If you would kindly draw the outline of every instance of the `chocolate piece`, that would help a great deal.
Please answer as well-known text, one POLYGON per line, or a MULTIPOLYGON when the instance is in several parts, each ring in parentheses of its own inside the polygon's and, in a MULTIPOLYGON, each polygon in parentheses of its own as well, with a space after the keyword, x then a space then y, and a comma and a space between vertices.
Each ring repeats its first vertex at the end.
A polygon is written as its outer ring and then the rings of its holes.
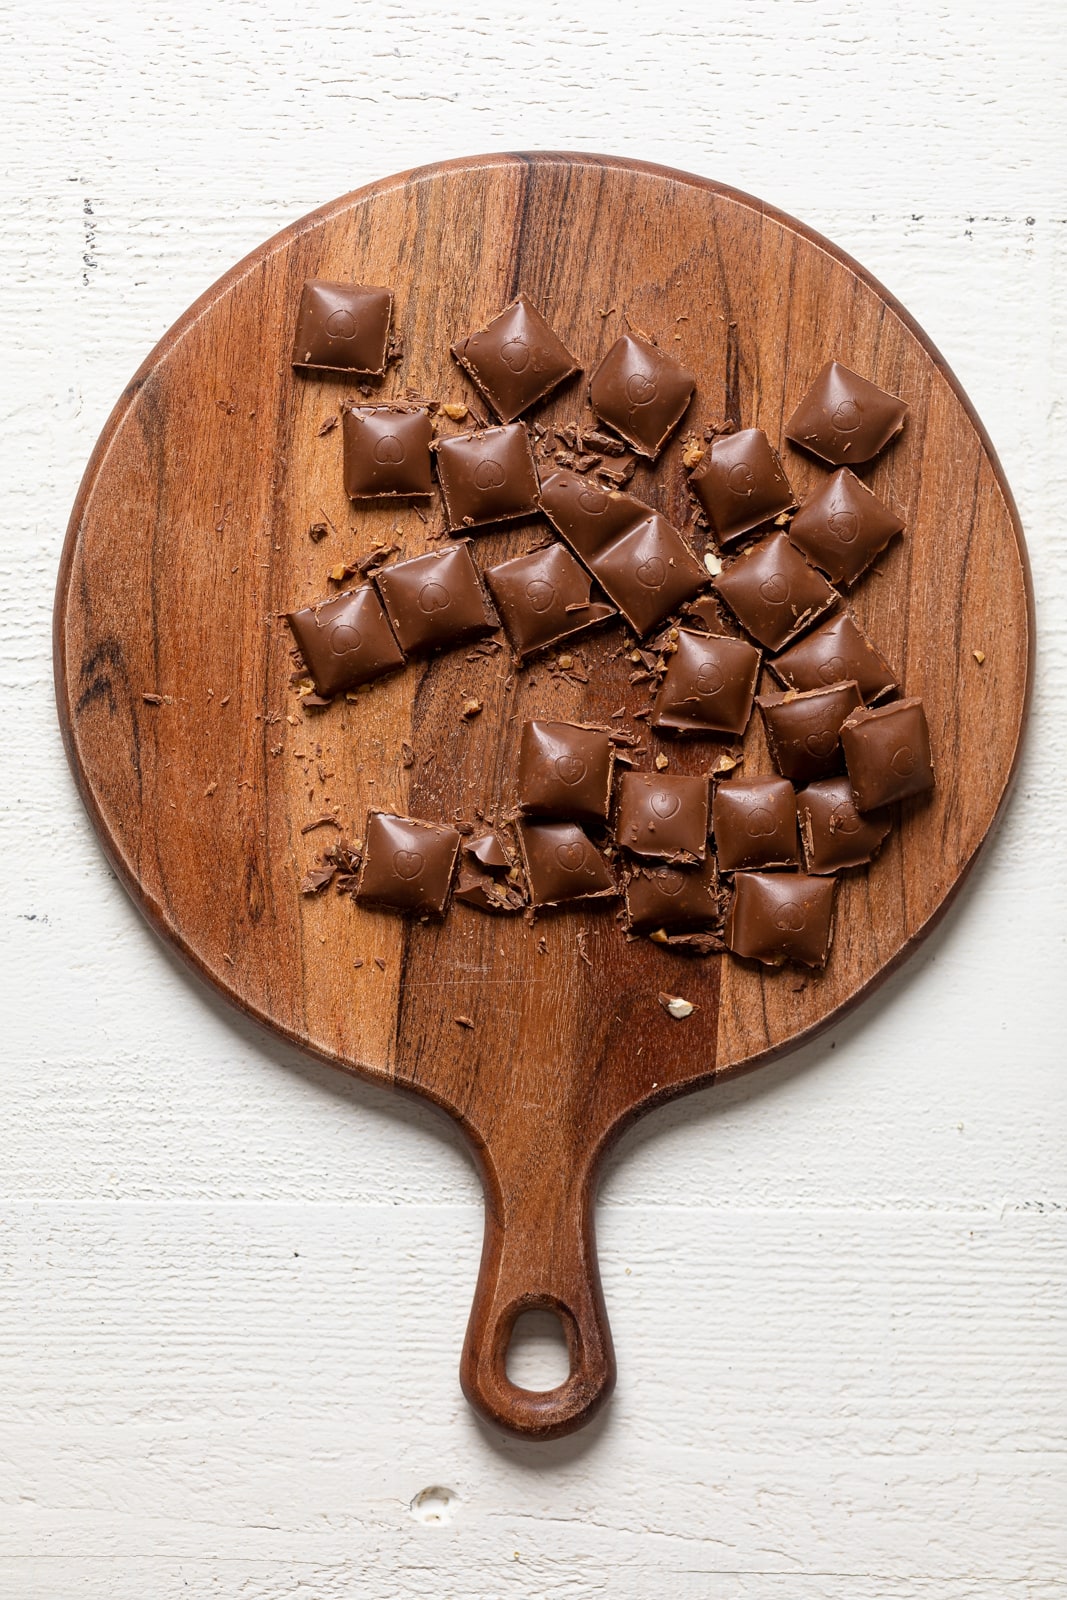
POLYGON ((837 592, 801 556, 783 532, 775 533, 744 552, 713 580, 713 587, 722 596, 746 630, 761 644, 772 651, 781 649, 838 601, 837 592))
POLYGON ((907 798, 933 788, 934 780, 928 727, 921 698, 898 700, 884 707, 856 712, 841 725, 841 743, 857 809, 863 813, 907 798))
POLYGON ((431 495, 432 491, 430 446, 432 435, 432 425, 429 413, 425 408, 352 407, 343 414, 344 491, 353 500, 377 498, 413 498, 431 495))
POLYGON ((522 294, 481 330, 453 343, 452 354, 459 361, 502 422, 508 423, 567 378, 581 368, 532 302, 522 294))
POLYGON ((613 605, 591 599, 591 578, 565 546, 554 543, 487 569, 484 575, 516 653, 522 659, 616 615, 613 605))
POLYGON ((733 779, 716 784, 712 804, 712 827, 719 864, 723 871, 799 865, 796 803, 792 786, 786 779, 769 776, 733 779))
POLYGON ((824 967, 831 943, 835 882, 833 878, 787 873, 738 872, 734 880, 734 894, 726 922, 724 937, 727 948, 737 955, 778 967, 788 960, 814 967, 824 967))
POLYGON ((453 900, 461 902, 481 911, 498 914, 515 914, 523 910, 527 903, 524 894, 512 882, 504 882, 475 867, 461 865, 457 885, 453 894, 453 900))
POLYGON ((560 722, 533 720, 523 724, 517 775, 517 799, 523 814, 594 823, 606 820, 609 811, 615 750, 605 729, 560 722))
POLYGON ((359 880, 354 897, 359 901, 424 915, 444 916, 461 837, 454 827, 373 811, 368 814, 359 880))
POLYGON ((497 626, 497 617, 484 590, 467 540, 378 570, 374 576, 396 635, 406 652, 429 653, 490 632, 497 626))
POLYGON ((708 446, 703 458, 689 480, 691 487, 708 518, 720 544, 728 544, 791 508, 795 499, 779 457, 763 430, 752 428, 716 438, 708 446))
POLYGON ((656 700, 652 727, 680 733, 697 734, 718 733, 739 736, 744 732, 750 716, 761 657, 760 652, 746 641, 679 629, 676 652, 669 658, 667 673, 656 700))
POLYGON ((834 360, 823 366, 786 425, 785 432, 788 439, 835 466, 863 463, 873 458, 901 431, 909 408, 906 403, 834 360))
POLYGON ((894 536, 903 530, 904 522, 846 467, 832 474, 823 486, 805 500, 789 526, 789 539, 836 583, 850 585, 860 576, 894 536))
POLYGON ((380 376, 385 370, 394 295, 390 289, 309 279, 304 284, 297 320, 292 361, 292 366, 380 376))
POLYGON ((626 772, 620 778, 615 829, 617 842, 634 855, 666 859, 672 862, 700 862, 706 857, 708 830, 708 780, 703 777, 626 772))
POLYGON ((843 763, 840 748, 840 727, 847 716, 862 706, 862 699, 854 680, 800 693, 794 690, 759 697, 757 701, 764 723, 770 754, 779 771, 794 783, 805 784, 839 771, 843 763))
POLYGON ((512 865, 512 860, 496 833, 488 833, 481 836, 464 840, 462 848, 465 855, 469 855, 484 870, 495 873, 508 871, 512 865))
POLYGON ((620 338, 608 351, 592 375, 589 387, 590 402, 596 415, 623 438, 637 453, 654 460, 685 412, 695 387, 695 374, 648 342, 629 333, 620 338))
POLYGON ((541 507, 550 522, 584 561, 589 562, 609 544, 651 514, 651 507, 630 495, 602 490, 582 475, 569 471, 554 471, 543 478, 541 485, 541 507))
POLYGON ((536 907, 558 905, 587 898, 605 898, 617 894, 615 880, 605 860, 578 826, 570 822, 521 822, 516 827, 532 903, 536 907))
POLYGON ((449 529, 455 531, 530 515, 539 508, 539 485, 527 431, 520 422, 508 425, 440 439, 433 445, 449 529))
POLYGON ((367 584, 286 616, 318 695, 327 698, 372 681, 403 666, 406 658, 394 637, 373 586, 367 584))
POLYGON ((628 931, 639 934, 662 930, 666 933, 722 927, 723 907, 715 856, 709 851, 704 863, 696 867, 669 865, 635 868, 625 887, 625 897, 628 931))
POLYGON ((784 687, 808 690, 855 680, 865 705, 877 701, 897 688, 897 681, 891 669, 849 612, 843 609, 767 664, 784 687))
POLYGON ((636 633, 642 636, 660 625, 682 604, 695 596, 708 580, 708 574, 677 531, 664 517, 653 511, 642 521, 591 557, 589 563, 600 584, 636 633))
POLYGON ((868 863, 877 854, 891 827, 890 815, 884 810, 875 810, 862 817, 854 804, 850 781, 847 777, 837 777, 813 783, 799 793, 796 802, 807 873, 822 875, 868 863))

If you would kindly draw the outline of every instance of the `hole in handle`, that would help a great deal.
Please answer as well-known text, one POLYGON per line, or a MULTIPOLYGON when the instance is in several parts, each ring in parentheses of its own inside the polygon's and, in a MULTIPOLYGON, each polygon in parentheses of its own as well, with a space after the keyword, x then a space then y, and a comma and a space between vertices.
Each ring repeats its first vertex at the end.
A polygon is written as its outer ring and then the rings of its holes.
POLYGON ((568 1379, 571 1373, 571 1356, 563 1325, 558 1313, 551 1309, 525 1309, 515 1320, 505 1358, 505 1369, 508 1380, 518 1388, 534 1393, 543 1393, 556 1389, 568 1379))

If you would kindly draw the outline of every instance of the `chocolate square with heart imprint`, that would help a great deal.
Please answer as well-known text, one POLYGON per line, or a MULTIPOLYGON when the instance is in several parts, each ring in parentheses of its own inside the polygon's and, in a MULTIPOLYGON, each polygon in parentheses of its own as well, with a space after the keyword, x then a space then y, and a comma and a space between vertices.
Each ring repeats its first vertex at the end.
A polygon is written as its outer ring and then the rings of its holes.
POLYGON ((708 583, 709 575, 677 531, 665 518, 655 512, 604 547, 589 563, 600 584, 636 633, 641 637, 660 625, 686 601, 692 599, 708 583))
POLYGON ((713 586, 749 634, 770 651, 780 650, 835 604, 839 597, 820 572, 811 566, 783 533, 778 532, 749 547, 713 580, 713 586))
POLYGON ((652 514, 652 508, 632 495, 603 489, 583 475, 565 469, 546 474, 541 480, 541 507, 547 518, 582 560, 588 563, 618 537, 652 514))
POLYGON ((292 366, 378 376, 385 372, 394 294, 389 288, 356 285, 323 280, 307 280, 304 284, 297 320, 292 358, 292 366))
POLYGON ((632 854, 678 862, 696 863, 704 860, 707 849, 709 810, 708 780, 704 777, 626 772, 619 782, 615 830, 617 842, 632 854))
POLYGON ((530 515, 539 509, 539 485, 529 438, 522 423, 513 424, 440 439, 433 445, 449 530, 458 531, 530 515))
POLYGON ((877 854, 891 828, 890 814, 884 809, 873 810, 863 815, 857 811, 849 777, 838 777, 811 783, 798 794, 796 803, 807 873, 823 875, 866 864, 877 854))
POLYGON ((883 698, 898 687, 896 675, 848 610, 840 610, 768 663, 772 672, 785 687, 803 691, 841 683, 850 680, 855 682, 866 705, 883 698))
POLYGON ((714 733, 741 736, 749 722, 762 653, 745 640, 679 629, 675 652, 669 658, 667 672, 655 703, 652 726, 658 730, 695 735, 714 733))
POLYGON ((789 690, 784 693, 759 696, 757 702, 762 716, 771 757, 780 772, 794 783, 805 784, 840 771, 843 761, 840 746, 840 728, 846 717, 862 706, 862 699, 855 681, 847 681, 820 689, 805 691, 789 690))
POLYGON ((846 585, 854 583, 904 525, 902 519, 892 511, 850 470, 842 468, 832 474, 822 486, 805 500, 789 525, 789 539, 835 583, 846 585))
POLYGON ((640 454, 654 460, 687 408, 697 381, 693 372, 646 340, 630 334, 620 338, 610 348, 590 378, 589 395, 594 413, 640 454))
POLYGON ((393 634, 375 589, 368 583, 353 590, 287 614, 287 620, 317 693, 324 699, 372 681, 402 667, 406 659, 393 634))
POLYGON ((606 821, 609 812, 615 751, 606 729, 561 722, 530 720, 523 725, 518 765, 517 797, 520 810, 527 815, 595 823, 606 821))
POLYGON ((604 898, 618 894, 615 879, 604 858, 577 824, 569 822, 544 822, 522 821, 516 827, 532 906, 537 907, 553 906, 591 898, 604 898))
POLYGON ((368 816, 356 900, 392 909, 439 917, 444 916, 461 839, 458 830, 452 827, 371 810, 368 816))
POLYGON ((634 868, 626 885, 625 896, 628 930, 633 933, 649 933, 660 929, 668 934, 720 927, 722 920, 723 904, 715 858, 709 851, 703 864, 693 867, 673 864, 634 868))
POLYGON ((836 361, 829 361, 822 367, 786 425, 785 432, 789 440, 835 466, 859 464, 872 459, 902 430, 909 408, 903 401, 836 361))
POLYGON ((380 569, 374 579, 384 602, 389 619, 405 652, 431 653, 492 631, 499 622, 486 594, 467 540, 454 545, 380 569))
POLYGON ((714 438, 690 479, 691 488, 708 518, 720 544, 729 544, 795 505, 795 498, 777 453, 762 430, 753 428, 714 438))
POLYGON ((565 546, 556 542, 487 569, 484 575, 515 651, 520 660, 613 617, 616 609, 602 600, 592 599, 590 576, 565 546))
POLYGON ((501 421, 507 424, 581 368, 527 295, 521 294, 482 329, 453 343, 452 355, 463 366, 501 421))
POLYGON ((429 412, 424 408, 372 407, 350 407, 343 414, 344 489, 351 500, 380 498, 418 498, 432 494, 431 455, 432 425, 429 412))
POLYGON ((712 805, 712 828, 719 865, 724 872, 799 865, 796 803, 793 787, 785 778, 766 777, 736 778, 716 784, 712 805))
POLYGON ((734 881, 734 894, 727 918, 724 937, 727 948, 737 955, 777 967, 787 960, 817 968, 824 967, 832 941, 835 879, 791 872, 737 872, 734 881))
POLYGON ((857 809, 866 812, 923 793, 935 785, 928 725, 921 699, 911 698, 897 701, 885 706, 854 712, 841 726, 841 743, 857 809))

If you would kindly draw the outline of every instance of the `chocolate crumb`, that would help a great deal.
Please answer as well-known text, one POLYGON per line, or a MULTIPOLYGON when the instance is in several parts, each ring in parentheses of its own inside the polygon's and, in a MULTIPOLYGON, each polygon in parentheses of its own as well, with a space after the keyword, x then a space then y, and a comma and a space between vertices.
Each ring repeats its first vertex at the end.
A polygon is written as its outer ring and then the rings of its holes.
POLYGON ((458 1015, 453 1019, 456 1024, 465 1029, 473 1029, 475 1025, 472 1019, 466 1016, 458 1015))
POLYGON ((318 436, 321 437, 329 433, 338 426, 339 419, 337 415, 331 415, 323 421, 318 430, 318 436))
POLYGON ((384 959, 380 957, 374 957, 374 964, 383 973, 386 969, 386 963, 384 959))

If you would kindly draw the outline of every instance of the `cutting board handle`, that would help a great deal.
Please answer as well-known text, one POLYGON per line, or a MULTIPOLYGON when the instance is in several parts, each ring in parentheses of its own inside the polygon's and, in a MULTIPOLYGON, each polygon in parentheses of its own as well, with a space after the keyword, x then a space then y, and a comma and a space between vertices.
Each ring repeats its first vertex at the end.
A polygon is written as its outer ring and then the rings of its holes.
POLYGON ((526 1439, 549 1439, 574 1431, 588 1422, 613 1391, 616 1374, 613 1346, 601 1287, 594 1235, 594 1184, 591 1170, 562 1176, 531 1162, 514 1185, 501 1185, 498 1173, 487 1178, 486 1228, 478 1280, 461 1363, 461 1383, 468 1402, 490 1422, 526 1439), (562 1325, 570 1357, 570 1374, 562 1384, 548 1391, 531 1391, 515 1385, 506 1374, 508 1346, 518 1317, 530 1309, 554 1312, 562 1325))

